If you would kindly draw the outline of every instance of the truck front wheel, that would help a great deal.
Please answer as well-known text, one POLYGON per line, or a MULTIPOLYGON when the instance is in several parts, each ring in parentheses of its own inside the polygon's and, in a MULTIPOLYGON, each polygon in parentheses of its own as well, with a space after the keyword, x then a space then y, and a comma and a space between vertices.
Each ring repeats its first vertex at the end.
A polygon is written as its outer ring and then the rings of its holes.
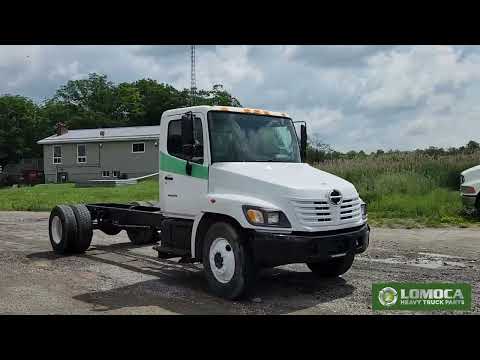
POLYGON ((321 262, 309 263, 306 264, 313 273, 318 277, 325 278, 332 277, 336 277, 341 275, 347 272, 351 267, 353 263, 355 255, 352 252, 342 257, 336 258, 321 262))
POLYGON ((231 300, 237 299, 248 293, 254 280, 255 274, 253 258, 241 233, 230 224, 225 222, 219 222, 213 224, 208 231, 204 239, 202 257, 203 255, 203 265, 210 290, 216 295, 231 300))

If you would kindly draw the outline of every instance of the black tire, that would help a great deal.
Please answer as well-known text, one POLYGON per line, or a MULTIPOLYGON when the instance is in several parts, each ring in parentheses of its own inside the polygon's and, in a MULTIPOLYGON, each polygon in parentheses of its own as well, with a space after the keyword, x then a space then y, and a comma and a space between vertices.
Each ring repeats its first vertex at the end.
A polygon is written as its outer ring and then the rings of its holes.
POLYGON ((77 205, 70 205, 71 209, 72 209, 76 219, 77 225, 77 234, 76 241, 69 245, 69 252, 76 253, 84 253, 90 246, 93 234, 93 229, 92 224, 91 215, 88 209, 85 205, 79 204, 77 205))
POLYGON ((352 253, 350 253, 345 256, 328 260, 323 262, 309 263, 306 264, 313 273, 318 277, 322 278, 337 277, 347 272, 351 267, 353 263, 355 255, 352 253))
POLYGON ((249 294, 255 279, 256 272, 252 254, 245 240, 240 232, 235 227, 228 223, 224 222, 213 223, 207 232, 203 244, 203 250, 202 255, 204 268, 209 287, 212 293, 223 298, 231 300, 238 299, 249 294), (218 280, 212 271, 209 256, 211 247, 215 240, 220 238, 227 240, 231 248, 226 251, 233 251, 235 263, 234 267, 233 277, 225 283, 218 280))
POLYGON ((128 237, 133 244, 138 245, 142 245, 152 243, 154 243, 158 240, 156 235, 157 235, 155 231, 150 229, 148 230, 140 229, 142 230, 127 230, 127 233, 128 237))
POLYGON ((119 234, 122 230, 122 229, 116 226, 109 224, 102 224, 97 228, 106 234, 112 236, 119 234))
POLYGON ((72 245, 76 242, 77 232, 77 222, 73 211, 69 206, 63 205, 57 205, 52 210, 49 219, 49 234, 50 242, 54 251, 60 254, 64 254, 68 253, 72 245))

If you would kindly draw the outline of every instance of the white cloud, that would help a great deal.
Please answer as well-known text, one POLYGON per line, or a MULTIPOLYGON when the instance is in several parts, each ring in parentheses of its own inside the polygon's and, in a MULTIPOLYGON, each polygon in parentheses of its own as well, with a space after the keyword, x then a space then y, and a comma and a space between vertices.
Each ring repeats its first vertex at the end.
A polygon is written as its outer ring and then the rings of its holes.
MULTIPOLYGON (((246 106, 288 112, 297 120, 307 120, 310 134, 318 134, 322 140, 341 150, 360 149, 371 151, 380 148, 398 148, 402 149, 431 146, 459 146, 471 139, 479 141, 479 135, 475 133, 480 112, 478 99, 480 95, 480 46, 207 46, 197 46, 197 88, 210 88, 219 82, 246 106)), ((114 82, 133 81, 143 78, 151 78, 182 89, 190 87, 190 68, 189 45, 164 46, 11 46, 0 46, 0 94, 9 93, 31 97, 38 101, 52 96, 57 89, 69 80, 85 77, 91 72, 105 73, 114 82)))
POLYGON ((330 135, 338 131, 343 124, 344 116, 340 110, 330 109, 323 107, 308 109, 299 109, 293 108, 287 109, 287 113, 296 121, 306 121, 308 125, 310 133, 322 138, 328 135, 330 135))
POLYGON ((448 88, 454 91, 466 83, 480 80, 480 59, 476 56, 472 56, 461 59, 461 52, 449 46, 416 46, 405 51, 401 49, 395 49, 387 53, 380 53, 369 58, 367 62, 368 66, 366 73, 366 89, 359 102, 360 106, 370 110, 381 110, 391 108, 414 107, 435 94, 438 87, 448 88))

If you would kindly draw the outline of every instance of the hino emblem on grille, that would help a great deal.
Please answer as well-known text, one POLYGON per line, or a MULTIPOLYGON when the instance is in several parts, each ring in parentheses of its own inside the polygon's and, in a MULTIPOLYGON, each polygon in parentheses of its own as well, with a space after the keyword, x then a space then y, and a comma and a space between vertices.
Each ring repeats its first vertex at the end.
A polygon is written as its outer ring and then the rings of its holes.
POLYGON ((339 205, 342 203, 343 197, 341 193, 337 190, 332 190, 329 195, 329 199, 331 204, 335 205, 339 205))

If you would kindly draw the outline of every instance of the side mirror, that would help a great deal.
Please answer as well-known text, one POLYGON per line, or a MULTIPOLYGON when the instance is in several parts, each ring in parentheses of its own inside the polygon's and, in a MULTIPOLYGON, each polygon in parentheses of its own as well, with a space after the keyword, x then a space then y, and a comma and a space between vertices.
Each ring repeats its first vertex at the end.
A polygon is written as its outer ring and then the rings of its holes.
POLYGON ((300 153, 302 162, 306 162, 307 160, 307 135, 306 124, 302 124, 300 128, 301 131, 299 132, 301 133, 300 140, 300 153))
POLYGON ((182 146, 185 147, 185 145, 189 145, 193 146, 194 142, 193 121, 193 115, 192 113, 188 113, 184 115, 183 115, 181 119, 182 142, 182 146))

